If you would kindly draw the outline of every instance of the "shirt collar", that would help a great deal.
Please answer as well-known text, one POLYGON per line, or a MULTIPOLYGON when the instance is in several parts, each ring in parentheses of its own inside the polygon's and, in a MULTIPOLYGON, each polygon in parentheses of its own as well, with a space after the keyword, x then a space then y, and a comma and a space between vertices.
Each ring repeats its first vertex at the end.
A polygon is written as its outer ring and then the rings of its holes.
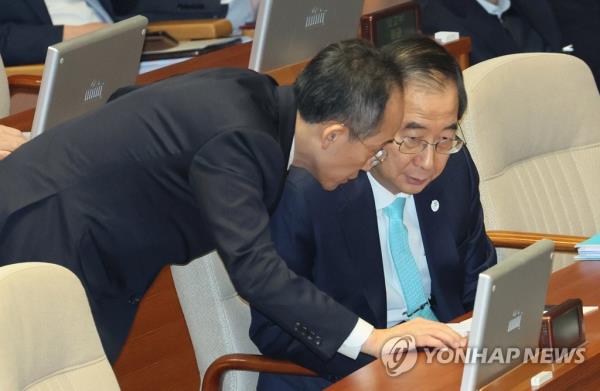
POLYGON ((382 210, 391 204, 399 197, 408 198, 412 196, 404 193, 394 194, 387 189, 374 178, 371 173, 368 172, 367 174, 373 193, 375 204, 376 210, 382 210))
POLYGON ((504 12, 505 12, 510 8, 511 4, 511 0, 499 0, 497 5, 490 2, 486 0, 476 0, 489 14, 494 15, 500 18, 504 12))
POLYGON ((287 170, 289 170, 292 164, 294 159, 295 149, 295 135, 294 135, 291 146, 290 150, 290 154, 287 165, 287 170))

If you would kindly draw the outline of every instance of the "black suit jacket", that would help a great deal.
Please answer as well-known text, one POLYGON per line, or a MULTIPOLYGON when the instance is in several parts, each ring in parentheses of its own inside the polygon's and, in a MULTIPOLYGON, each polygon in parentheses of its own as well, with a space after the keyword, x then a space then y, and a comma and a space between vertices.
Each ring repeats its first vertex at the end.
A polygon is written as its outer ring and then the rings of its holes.
POLYGON ((292 88, 278 88, 271 78, 248 70, 218 69, 178 77, 132 91, 95 111, 52 129, 28 143, 0 162, 0 264, 37 260, 64 265, 78 275, 86 289, 103 344, 111 361, 116 358, 125 340, 140 299, 161 269, 168 264, 183 264, 216 248, 223 260, 235 287, 242 296, 306 344, 316 354, 324 359, 332 356, 355 325, 358 317, 315 288, 313 284, 291 272, 276 252, 269 231, 269 213, 276 205, 282 188, 294 130, 296 111, 292 88), (300 332, 298 324, 314 332, 320 339, 309 339, 300 332))
MULTIPOLYGON (((420 0, 423 33, 433 34, 438 31, 458 31, 461 36, 468 36, 472 38, 471 60, 473 64, 484 60, 502 55, 522 52, 523 50, 506 31, 496 16, 488 14, 482 6, 475 0, 420 0)), ((560 52, 562 48, 560 34, 552 9, 546 0, 511 0, 511 6, 542 38, 549 51, 560 52)))
MULTIPOLYGON (((63 26, 53 26, 44 0, 0 0, 0 53, 6 66, 39 63, 43 63, 46 55, 47 47, 63 40, 63 26)), ((106 11, 116 21, 138 14, 148 17, 150 21, 170 19, 194 19, 218 17, 225 17, 228 6, 204 7, 205 0, 179 0, 175 1, 153 0, 99 0, 106 11)))
MULTIPOLYGON (((296 273, 313 281, 315 285, 377 328, 387 328, 387 308, 384 276, 374 199, 367 175, 363 173, 355 180, 339 187, 333 192, 325 192, 306 170, 295 169, 290 172, 280 203, 272 219, 272 234, 279 253, 296 273)), ((441 322, 446 322, 473 309, 478 274, 496 263, 496 252, 485 232, 478 188, 479 181, 477 171, 466 148, 451 156, 443 173, 419 194, 415 195, 415 203, 431 279, 432 309, 441 322), (430 206, 433 200, 439 201, 439 210, 435 213, 430 206)), ((273 323, 257 309, 252 309, 251 338, 264 354, 294 361, 317 372, 329 380, 335 380, 352 372, 371 361, 372 357, 362 354, 355 361, 337 353, 331 360, 322 360, 307 349, 291 335, 273 323)), ((261 375, 261 383, 266 384, 264 377, 273 375, 261 375)))

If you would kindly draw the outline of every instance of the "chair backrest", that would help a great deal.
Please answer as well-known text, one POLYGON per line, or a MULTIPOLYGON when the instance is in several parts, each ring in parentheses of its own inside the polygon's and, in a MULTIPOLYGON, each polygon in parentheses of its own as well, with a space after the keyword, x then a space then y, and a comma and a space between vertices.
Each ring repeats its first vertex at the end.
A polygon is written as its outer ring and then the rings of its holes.
POLYGON ((0 118, 6 117, 9 113, 10 101, 10 97, 7 77, 3 62, 0 55, 0 118))
MULTIPOLYGON (((248 332, 250 324, 250 307, 237 293, 230 280, 222 261, 216 252, 212 252, 184 266, 172 266, 172 274, 180 302, 188 327, 194 348, 201 378, 203 378, 207 368, 214 360, 226 354, 238 353, 261 354, 249 338, 248 332)), ((258 374, 253 372, 229 371, 224 377, 222 391, 240 391, 256 389, 258 374)))
MULTIPOLYGON (((480 189, 487 230, 505 230, 589 236, 600 230, 600 102, 600 97, 591 72, 584 62, 570 55, 543 53, 528 53, 503 56, 480 63, 465 70, 464 77, 469 100, 469 106, 462 123, 467 143, 480 174, 480 189)), ((555 256, 555 268, 566 265, 573 256, 565 254, 561 259, 555 256)))
POLYGON ((95 327, 86 294, 78 278, 70 271, 60 266, 44 263, 20 263, 0 267, 0 390, 31 391, 119 390, 115 376, 105 355, 95 327))

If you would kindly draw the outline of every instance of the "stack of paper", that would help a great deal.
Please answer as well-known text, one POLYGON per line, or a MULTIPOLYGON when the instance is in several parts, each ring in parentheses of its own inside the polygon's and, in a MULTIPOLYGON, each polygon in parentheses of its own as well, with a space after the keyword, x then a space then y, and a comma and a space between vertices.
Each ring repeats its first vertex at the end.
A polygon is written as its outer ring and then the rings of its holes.
POLYGON ((578 256, 575 257, 575 259, 580 260, 600 260, 600 233, 598 233, 586 240, 575 245, 578 250, 578 256))

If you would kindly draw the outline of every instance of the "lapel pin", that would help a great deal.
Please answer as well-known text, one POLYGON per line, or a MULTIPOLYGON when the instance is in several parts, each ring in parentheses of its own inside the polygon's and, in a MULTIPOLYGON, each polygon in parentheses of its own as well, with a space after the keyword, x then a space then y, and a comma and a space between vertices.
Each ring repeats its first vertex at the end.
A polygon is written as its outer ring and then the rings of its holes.
POLYGON ((437 200, 433 200, 431 203, 431 209, 433 212, 437 212, 439 209, 439 201, 437 200))

